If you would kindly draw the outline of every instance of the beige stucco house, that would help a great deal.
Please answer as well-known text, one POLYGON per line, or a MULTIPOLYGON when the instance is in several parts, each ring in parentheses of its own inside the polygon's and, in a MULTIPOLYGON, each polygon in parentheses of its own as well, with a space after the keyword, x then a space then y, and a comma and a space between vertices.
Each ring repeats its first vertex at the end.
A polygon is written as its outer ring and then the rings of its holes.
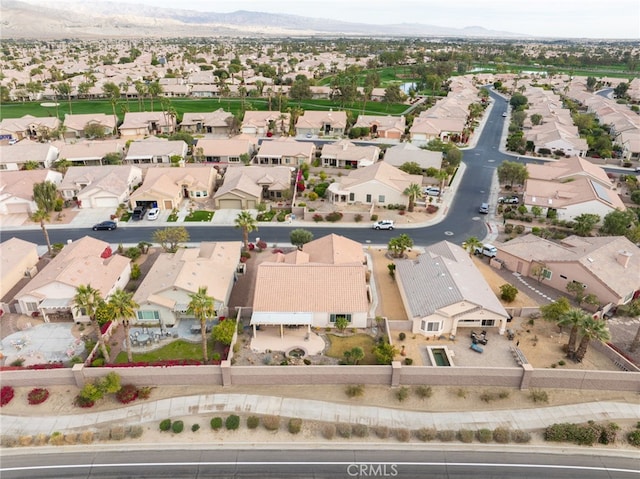
POLYGON ((497 258, 501 260, 505 268, 526 277, 538 279, 547 285, 567 294, 567 283, 576 282, 583 284, 586 294, 595 294, 603 308, 629 303, 640 290, 640 249, 624 237, 586 237, 570 236, 557 243, 529 234, 504 243, 494 242, 498 252, 497 258))
POLYGON ((64 144, 60 146, 59 159, 65 159, 73 165, 83 165, 88 166, 105 164, 105 156, 112 154, 117 154, 119 159, 123 159, 125 148, 125 143, 119 140, 108 140, 86 141, 70 144, 64 144))
POLYGON ((131 267, 129 258, 112 253, 108 243, 89 236, 86 236, 67 245, 21 290, 14 296, 20 313, 29 315, 36 314, 41 316, 45 322, 62 321, 89 322, 89 317, 81 311, 77 311, 73 300, 78 286, 89 284, 100 292, 101 296, 106 299, 118 288, 124 289, 130 278, 131 267))
POLYGON ((322 149, 321 156, 322 165, 326 167, 351 168, 360 168, 372 165, 378 161, 380 156, 380 148, 372 145, 366 146, 359 146, 346 139, 337 142, 325 144, 322 149))
POLYGON ((15 171, 23 169, 27 163, 34 162, 38 164, 40 168, 50 168, 58 158, 59 152, 58 148, 48 143, 40 143, 28 140, 24 140, 14 145, 0 145, 0 171, 15 171))
POLYGON ((63 199, 68 200, 76 199, 78 208, 103 208, 110 207, 117 208, 120 204, 128 202, 130 193, 142 182, 142 170, 138 167, 131 165, 107 165, 99 166, 69 167, 64 177, 58 188, 63 199))
POLYGON ((39 169, 37 170, 5 171, 0 174, 0 215, 17 214, 32 214, 36 212, 38 208, 36 203, 33 199, 33 188, 35 184, 49 181, 53 183, 57 186, 62 182, 62 174, 53 170, 45 170, 39 169))
POLYGON ((306 163, 309 164, 314 160, 316 148, 314 142, 306 142, 298 141, 292 138, 282 137, 275 140, 265 141, 261 144, 257 154, 253 161, 259 165, 272 165, 296 167, 306 163))
POLYGON ((124 162, 131 164, 170 164, 175 157, 179 162, 185 160, 188 152, 188 146, 183 140, 169 140, 153 137, 146 138, 148 139, 134 141, 130 143, 124 162))
POLYGON ((231 129, 234 123, 234 115, 221 108, 212 112, 199 112, 195 113, 185 112, 180 126, 180 130, 195 134, 206 134, 224 137, 228 137, 231 132, 231 129))
POLYGON ((225 139, 220 139, 202 138, 197 140, 197 143, 194 149, 194 156, 208 163, 235 164, 242 164, 241 156, 245 155, 250 160, 255 150, 255 146, 253 142, 248 139, 237 138, 225 139))
POLYGON ((475 328, 478 332, 483 329, 497 328, 500 334, 505 333, 507 321, 510 317, 466 251, 458 246, 446 241, 442 241, 427 248, 425 253, 412 260, 395 260, 395 276, 406 313, 412 325, 412 332, 426 336, 454 336, 460 333, 459 328, 475 328))
POLYGON ((123 122, 119 128, 120 134, 123 139, 132 139, 143 138, 150 135, 163 134, 171 134, 175 132, 176 128, 176 121, 175 117, 164 112, 126 112, 123 122))
POLYGON ((278 111, 254 111, 250 110, 245 112, 241 127, 241 133, 257 136, 267 136, 269 132, 278 135, 286 135, 289 130, 291 114, 278 111))
POLYGON ((222 184, 213 196, 214 204, 217 209, 255 209, 264 200, 278 201, 284 198, 287 192, 291 191, 293 174, 290 167, 236 166, 231 166, 226 169, 222 184))
POLYGON ((208 295, 214 298, 215 316, 227 316, 228 303, 236 278, 236 272, 240 262, 241 242, 203 242, 196 248, 179 249, 176 253, 161 253, 136 291, 133 298, 140 306, 137 312, 137 322, 173 326, 181 319, 195 317, 187 311, 190 300, 189 295, 197 292, 200 287, 206 287, 208 295))
POLYGON ((393 116, 389 115, 385 116, 377 115, 359 115, 356 122, 353 126, 353 128, 369 128, 371 136, 374 137, 400 141, 405 132, 406 126, 406 120, 404 116, 393 116))
POLYGON ((52 132, 60 127, 60 122, 58 118, 54 116, 44 117, 35 117, 31 115, 26 115, 20 118, 6 118, 0 121, 0 135, 10 135, 12 139, 22 140, 23 139, 41 139, 52 137, 52 132))
POLYGON ((110 136, 114 133, 116 125, 116 121, 113 115, 109 115, 102 113, 92 113, 90 114, 65 114, 64 125, 64 137, 68 139, 79 138, 86 137, 85 128, 89 125, 96 125, 100 127, 104 136, 110 136))
POLYGON ((0 270, 2 273, 2 279, 0 282, 0 301, 8 301, 13 298, 4 298, 13 288, 26 278, 33 277, 37 272, 36 264, 38 264, 39 258, 36 244, 14 237, 0 243, 0 270))
POLYGON ((347 125, 347 116, 345 111, 313 111, 309 110, 304 112, 298 119, 295 126, 296 136, 308 136, 341 137, 345 134, 347 125))

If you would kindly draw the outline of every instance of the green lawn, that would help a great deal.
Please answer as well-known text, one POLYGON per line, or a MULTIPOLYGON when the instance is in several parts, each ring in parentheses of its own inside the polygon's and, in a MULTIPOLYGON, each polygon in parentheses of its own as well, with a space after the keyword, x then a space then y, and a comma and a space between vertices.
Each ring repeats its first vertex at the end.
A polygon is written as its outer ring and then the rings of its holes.
MULTIPOLYGON (((183 340, 176 340, 156 350, 143 353, 133 353, 133 362, 151 362, 165 360, 203 360, 201 342, 194 343, 183 340)), ((121 351, 115 359, 115 363, 120 364, 127 363, 127 355, 126 351, 121 351)), ((213 339, 209 338, 208 342, 209 358, 211 358, 213 351, 213 339)))
POLYGON ((203 210, 199 210, 193 212, 186 217, 185 216, 185 221, 192 222, 210 222, 214 215, 214 212, 210 211, 203 210))
POLYGON ((375 345, 375 340, 371 336, 364 334, 357 334, 344 337, 328 334, 327 337, 330 342, 330 346, 326 354, 327 356, 342 359, 344 358, 344 352, 352 349, 355 347, 361 347, 365 354, 365 358, 359 363, 366 365, 373 365, 377 364, 373 349, 375 345))

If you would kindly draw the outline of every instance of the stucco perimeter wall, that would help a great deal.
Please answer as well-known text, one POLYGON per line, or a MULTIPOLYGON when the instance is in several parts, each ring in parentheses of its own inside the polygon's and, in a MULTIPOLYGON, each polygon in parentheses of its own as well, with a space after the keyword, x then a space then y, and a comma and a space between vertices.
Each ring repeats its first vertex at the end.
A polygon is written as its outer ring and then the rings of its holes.
POLYGON ((38 370, 18 370, 2 371, 0 378, 2 385, 9 385, 15 387, 41 387, 56 386, 60 385, 64 386, 75 385, 74 376, 72 370, 68 368, 59 368, 61 369, 38 370))
POLYGON ((391 385, 392 370, 390 366, 252 366, 233 366, 231 370, 231 381, 233 385, 310 385, 333 384, 366 384, 391 385))
POLYGON ((109 368, 91 368, 81 367, 79 372, 74 367, 74 374, 79 375, 75 383, 80 387, 86 382, 92 382, 113 371, 121 377, 121 384, 134 384, 138 386, 179 386, 198 385, 205 386, 209 385, 216 386, 223 385, 221 366, 179 366, 177 367, 141 367, 109 368))
POLYGON ((403 367, 400 374, 400 385, 422 385, 445 386, 449 385, 460 386, 486 386, 519 388, 522 382, 523 372, 522 368, 471 368, 467 367, 463 368, 451 367, 403 367))
POLYGON ((595 371, 536 369, 531 371, 529 388, 540 389, 550 388, 569 389, 584 389, 608 391, 633 391, 640 392, 640 373, 617 371, 595 371))

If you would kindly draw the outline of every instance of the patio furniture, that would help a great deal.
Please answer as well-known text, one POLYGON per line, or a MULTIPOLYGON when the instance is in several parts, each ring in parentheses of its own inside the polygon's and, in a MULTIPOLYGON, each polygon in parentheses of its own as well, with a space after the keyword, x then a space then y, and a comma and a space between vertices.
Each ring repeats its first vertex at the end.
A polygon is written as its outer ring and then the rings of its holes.
POLYGON ((146 334, 142 333, 137 336, 138 342, 142 343, 147 344, 150 338, 148 334, 146 334))
POLYGON ((483 348, 477 344, 473 342, 469 348, 478 353, 483 353, 483 348))

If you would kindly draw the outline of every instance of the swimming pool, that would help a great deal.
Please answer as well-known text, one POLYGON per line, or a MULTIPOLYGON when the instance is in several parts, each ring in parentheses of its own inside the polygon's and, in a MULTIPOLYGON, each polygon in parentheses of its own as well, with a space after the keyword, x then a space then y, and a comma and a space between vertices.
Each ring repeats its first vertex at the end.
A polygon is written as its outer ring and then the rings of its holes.
POLYGON ((453 366, 453 362, 452 355, 446 346, 427 346, 427 353, 432 366, 444 367, 448 367, 453 366))

